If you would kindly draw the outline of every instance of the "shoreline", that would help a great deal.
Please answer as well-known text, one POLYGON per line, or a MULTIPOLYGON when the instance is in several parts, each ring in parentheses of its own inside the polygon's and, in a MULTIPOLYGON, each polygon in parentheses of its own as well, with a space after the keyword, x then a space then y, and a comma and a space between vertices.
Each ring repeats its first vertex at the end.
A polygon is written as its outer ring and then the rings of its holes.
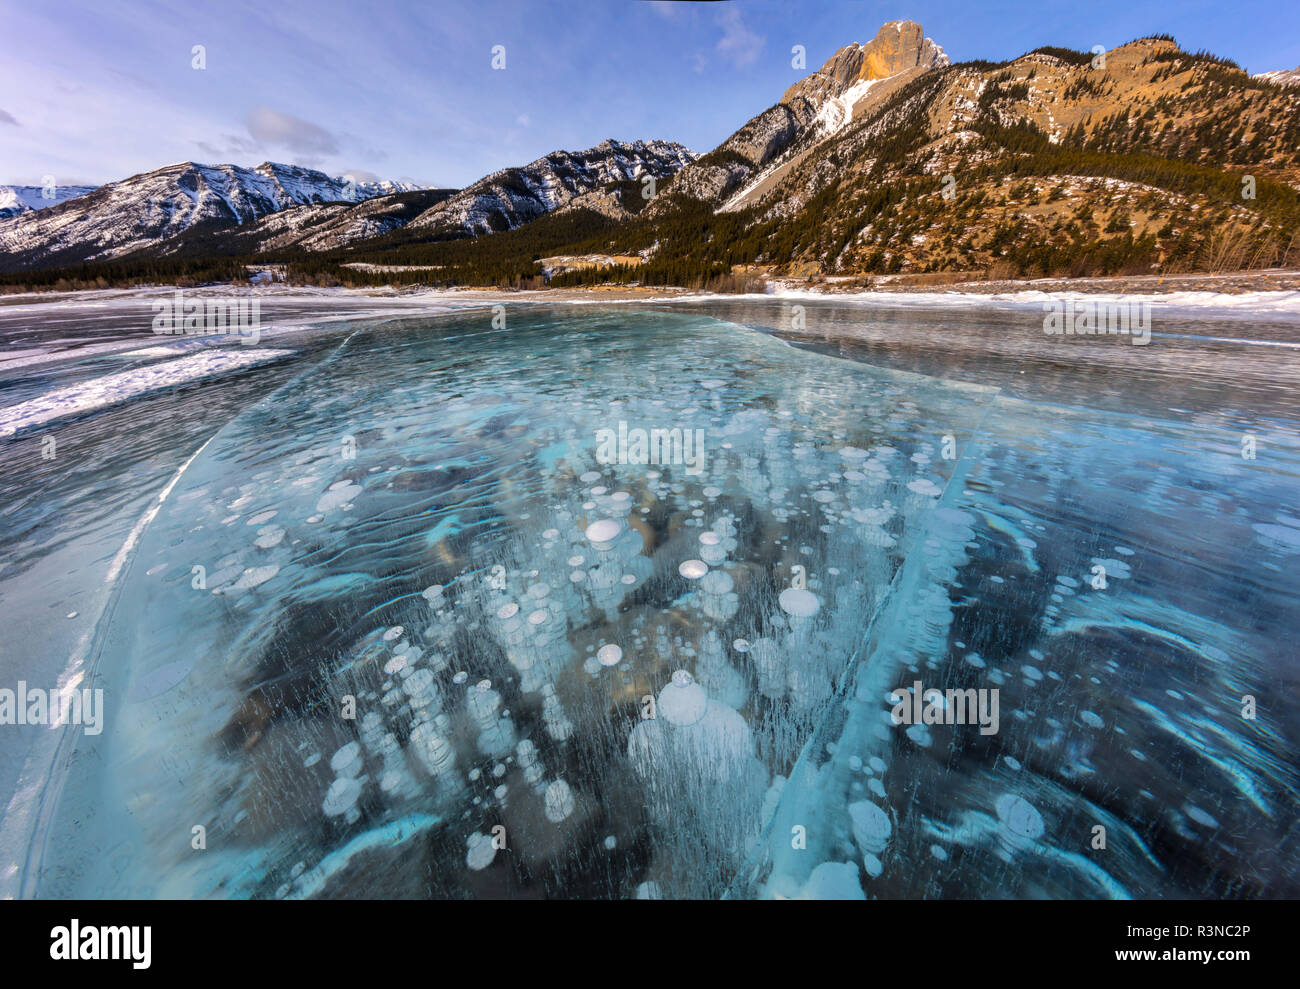
MULTIPOLYGON (((321 299, 330 298, 373 299, 408 304, 420 299, 492 301, 520 300, 562 302, 664 302, 709 299, 779 298, 888 300, 911 296, 941 301, 963 297, 975 300, 1032 301, 1059 295, 1140 296, 1187 299, 1207 305, 1212 297, 1252 296, 1264 301, 1271 297, 1300 296, 1300 270, 1267 270, 1212 274, 1159 275, 952 281, 924 275, 875 275, 868 285, 855 277, 821 279, 781 278, 764 279, 763 291, 744 293, 715 292, 678 287, 600 286, 547 289, 505 289, 482 286, 442 288, 377 286, 364 288, 293 286, 277 283, 235 287, 231 282, 178 289, 196 295, 238 294, 274 298, 321 299)), ((0 311, 11 306, 131 298, 148 298, 178 291, 175 285, 142 285, 133 287, 0 294, 0 311)))

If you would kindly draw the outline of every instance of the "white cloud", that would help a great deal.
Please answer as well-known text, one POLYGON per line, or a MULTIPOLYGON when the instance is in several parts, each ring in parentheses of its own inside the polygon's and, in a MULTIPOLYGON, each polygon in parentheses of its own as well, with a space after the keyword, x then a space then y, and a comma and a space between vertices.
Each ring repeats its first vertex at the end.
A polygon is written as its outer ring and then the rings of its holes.
POLYGON ((258 106, 249 114, 246 122, 251 136, 257 141, 265 144, 283 146, 301 155, 335 155, 339 153, 338 140, 333 134, 313 123, 265 106, 258 106))
POLYGON ((739 8, 730 5, 718 16, 718 22, 725 32, 716 47, 719 54, 733 62, 737 67, 743 67, 756 61, 765 44, 765 38, 755 33, 745 26, 742 20, 739 8))

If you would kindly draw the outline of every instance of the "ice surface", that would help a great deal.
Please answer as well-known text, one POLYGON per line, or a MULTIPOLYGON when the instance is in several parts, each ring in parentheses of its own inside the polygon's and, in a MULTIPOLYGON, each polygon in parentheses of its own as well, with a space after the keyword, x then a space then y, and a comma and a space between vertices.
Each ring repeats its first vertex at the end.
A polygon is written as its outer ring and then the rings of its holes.
MULTIPOLYGON (((1288 662, 1275 630, 1297 616, 1291 524, 1299 448, 1279 442, 1267 464, 1243 463, 1231 424, 1215 416, 1136 415, 1011 398, 987 387, 833 359, 700 314, 585 307, 509 312, 508 330, 492 330, 488 313, 370 326, 225 424, 180 477, 144 532, 94 639, 89 673, 106 688, 108 732, 80 739, 34 867, 40 896, 771 896, 776 897, 1201 895, 1248 876, 1294 815, 1293 709, 1281 704, 1244 723, 1238 709, 1288 662), (918 679, 928 688, 1000 688, 1000 728, 989 736, 973 725, 892 724, 888 693, 918 679), (601 462, 597 434, 620 427, 704 430, 704 465, 601 462), (1091 847, 1094 826, 1106 827, 1108 852, 1091 847)), ((1291 857, 1259 881, 1294 889, 1291 857)), ((1281 420, 1260 423, 1262 435, 1286 435, 1281 420)))

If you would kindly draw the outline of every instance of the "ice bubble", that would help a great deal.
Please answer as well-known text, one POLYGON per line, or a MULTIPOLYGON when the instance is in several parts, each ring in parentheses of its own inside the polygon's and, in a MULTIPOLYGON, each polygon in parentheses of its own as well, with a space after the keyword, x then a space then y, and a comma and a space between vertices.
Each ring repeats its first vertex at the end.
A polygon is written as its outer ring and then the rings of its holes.
POLYGON ((672 680, 661 692, 658 699, 658 711, 670 724, 680 727, 696 724, 704 715, 708 706, 707 694, 688 671, 678 670, 672 676, 672 680))
POLYGON ((692 580, 698 579, 704 576, 709 570, 708 565, 702 561, 693 559, 684 562, 678 567, 679 572, 684 578, 692 580))
POLYGON ((892 832, 892 824, 887 813, 874 803, 865 800, 848 805, 851 820, 853 836, 860 850, 866 853, 877 853, 883 850, 888 843, 892 832))
POLYGON ((403 635, 405 630, 403 626, 395 626, 385 631, 383 637, 383 641, 387 642, 391 642, 399 638, 403 635))
POLYGON ((481 833, 474 833, 468 840, 468 850, 466 858, 467 865, 471 870, 478 871, 484 869, 491 864, 495 857, 496 851, 492 839, 481 833))
POLYGON ((278 566, 270 565, 245 569, 239 579, 232 585, 232 589, 238 590, 247 589, 259 586, 274 577, 280 571, 278 566))
POLYGON ((453 682, 456 684, 462 684, 466 682, 468 678, 467 672, 463 671, 458 671, 453 677, 453 682))
POLYGON ((620 502, 621 503, 630 501, 631 495, 629 492, 620 490, 615 492, 611 495, 611 499, 616 502, 620 502))
POLYGON ((1217 828, 1219 825, 1216 819, 1205 811, 1194 805, 1189 804, 1185 804, 1183 808, 1189 818, 1207 827, 1217 828))
POLYGON ((995 807, 998 817, 1006 828, 1017 835, 1029 838, 1039 838, 1044 832, 1044 823, 1040 814, 1028 801, 1016 794, 1007 793, 999 797, 995 803, 995 807))
POLYGON ((733 647, 737 652, 744 653, 748 652, 750 648, 750 644, 748 640, 741 638, 739 638, 733 641, 733 647))
POLYGON ((422 591, 422 597, 428 600, 432 603, 442 603, 444 588, 440 585, 433 585, 422 591))
POLYGON ((596 657, 599 663, 604 666, 615 666, 620 662, 623 656, 623 651, 619 645, 610 643, 603 646, 597 651, 596 657))
POLYGON ((613 850, 616 848, 617 842, 614 835, 610 835, 605 838, 603 843, 605 848, 608 850, 613 850))
POLYGON ((597 486, 590 489, 590 493, 595 496, 599 496, 603 495, 607 492, 607 488, 603 486, 597 486))
POLYGON ((554 823, 558 823, 566 819, 574 811, 575 801, 569 786, 564 780, 557 780, 548 785, 544 798, 544 809, 546 817, 554 823))
POLYGON ((731 592, 734 586, 734 579, 724 571, 710 571, 701 581, 701 588, 707 593, 713 595, 723 595, 731 592))
POLYGON ((711 546, 717 546, 722 538, 715 532, 711 531, 707 531, 699 535, 699 541, 702 545, 711 546))
POLYGON ((567 565, 571 567, 581 567, 585 561, 585 558, 579 555, 568 557, 567 565))
POLYGON ((316 507, 317 513, 323 513, 351 502, 362 490, 361 486, 348 481, 341 481, 331 486, 327 493, 318 500, 316 507))
POLYGON ((286 532, 281 526, 267 526, 259 530, 258 536, 253 543, 259 548, 268 549, 277 546, 284 539, 286 532))
POLYGON ((558 538, 560 534, 558 529, 552 528, 545 530, 542 534, 543 538, 547 540, 554 540, 558 538))
POLYGON ((401 656, 396 656, 388 661, 383 668, 383 671, 390 676, 395 674, 404 669, 407 664, 405 658, 401 656))
POLYGON ((801 588, 786 588, 779 596, 779 603, 781 608, 786 614, 799 618, 809 618, 815 615, 820 608, 820 601, 812 592, 801 588))
POLYGON ((865 896, 860 886, 857 867, 849 863, 824 862, 814 868, 800 896, 805 899, 822 900, 864 900, 865 896))
POLYGON ((617 520, 609 519, 603 519, 589 525, 585 531, 586 538, 593 543, 608 543, 617 538, 621 531, 621 525, 617 520))
POLYGON ((1099 716, 1093 712, 1085 710, 1080 712, 1080 720, 1087 725, 1093 728, 1102 728, 1104 725, 1104 720, 1099 716))
POLYGON ((330 785, 322 805, 322 809, 326 816, 335 817, 343 814, 353 807, 360 795, 361 789, 361 783, 353 777, 344 776, 335 779, 330 785))
POLYGON ((649 881, 639 884, 636 890, 636 899, 641 900, 657 900, 663 898, 659 884, 653 881, 649 881))
POLYGON ((713 499, 718 497, 722 492, 720 488, 713 486, 708 486, 703 489, 703 494, 706 498, 713 499))
POLYGON ((922 496, 935 497, 942 493, 941 489, 935 485, 933 481, 927 478, 923 478, 907 483, 907 489, 922 496))
POLYGON ((932 856, 940 861, 947 861, 948 857, 947 851, 940 845, 935 844, 930 846, 930 851, 932 856))
POLYGON ((549 617, 549 612, 545 609, 537 609, 530 613, 528 617, 529 624, 533 626, 538 626, 546 622, 549 617))
POLYGON ((509 602, 499 607, 496 613, 498 618, 502 620, 507 620, 517 615, 520 609, 517 603, 513 602, 509 602))
POLYGON ((1289 526, 1261 523, 1254 523, 1251 528, 1266 541, 1286 551, 1300 549, 1300 530, 1289 526))
POLYGON ((600 472, 590 471, 582 474, 579 479, 583 484, 590 484, 600 479, 601 475, 600 472))
POLYGON ((863 861, 864 869, 871 878, 877 878, 883 873, 883 865, 879 858, 873 854, 868 853, 863 855, 863 861))

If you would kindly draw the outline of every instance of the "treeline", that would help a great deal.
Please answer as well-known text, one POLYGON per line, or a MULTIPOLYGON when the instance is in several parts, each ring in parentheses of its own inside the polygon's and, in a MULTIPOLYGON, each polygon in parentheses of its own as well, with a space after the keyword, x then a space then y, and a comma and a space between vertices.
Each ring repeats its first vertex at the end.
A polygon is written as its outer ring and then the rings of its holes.
POLYGON ((172 285, 188 287, 219 282, 246 282, 249 277, 248 265, 257 263, 253 258, 164 259, 128 257, 111 261, 81 263, 63 267, 0 274, 0 293, 62 291, 132 287, 140 285, 172 285))

